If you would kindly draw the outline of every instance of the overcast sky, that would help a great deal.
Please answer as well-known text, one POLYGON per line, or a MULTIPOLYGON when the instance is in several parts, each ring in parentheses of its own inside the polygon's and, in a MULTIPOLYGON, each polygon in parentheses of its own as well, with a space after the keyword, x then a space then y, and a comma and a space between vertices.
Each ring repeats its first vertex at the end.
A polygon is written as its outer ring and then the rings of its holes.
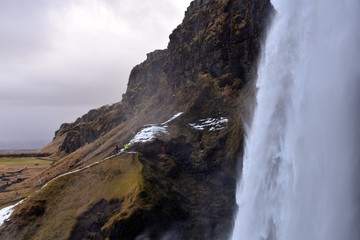
POLYGON ((129 74, 133 67, 146 59, 146 54, 156 49, 164 49, 167 45, 169 35, 176 26, 181 23, 190 0, 130 0, 33 0, 29 1, 17 0, 0 0, 0 141, 9 140, 28 140, 51 139, 62 122, 72 122, 92 108, 120 101, 121 95, 125 92, 129 74))

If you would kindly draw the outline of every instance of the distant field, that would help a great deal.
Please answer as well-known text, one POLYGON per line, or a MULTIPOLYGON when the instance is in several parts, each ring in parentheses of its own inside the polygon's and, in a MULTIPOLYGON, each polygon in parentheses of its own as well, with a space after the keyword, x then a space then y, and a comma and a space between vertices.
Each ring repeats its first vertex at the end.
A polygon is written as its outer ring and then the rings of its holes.
POLYGON ((0 158, 0 167, 3 166, 23 166, 40 165, 47 165, 51 163, 53 161, 39 159, 37 158, 0 158))
POLYGON ((39 150, 0 150, 0 154, 2 155, 7 154, 21 154, 25 153, 27 154, 34 153, 35 153, 39 150))
POLYGON ((44 160, 34 157, 6 157, 2 156, 4 157, 0 157, 0 207, 10 203, 18 201, 23 198, 29 195, 34 189, 34 187, 29 187, 32 183, 32 179, 36 178, 40 182, 39 174, 50 166, 53 162, 48 160, 44 160))

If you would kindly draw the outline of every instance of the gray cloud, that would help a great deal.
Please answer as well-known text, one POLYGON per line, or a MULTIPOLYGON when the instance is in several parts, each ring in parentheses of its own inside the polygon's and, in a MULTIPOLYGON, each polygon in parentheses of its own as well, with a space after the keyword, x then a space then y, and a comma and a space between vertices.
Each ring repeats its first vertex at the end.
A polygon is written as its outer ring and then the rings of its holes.
POLYGON ((128 78, 131 68, 145 59, 148 52, 167 46, 168 36, 175 27, 180 24, 187 6, 191 0, 180 2, 176 0, 156 0, 148 1, 134 0, 130 1, 120 0, 56 0, 52 1, 40 0, 27 1, 13 0, 1 0, 0 5, 0 107, 1 111, 0 134, 0 140, 37 136, 33 133, 28 133, 24 130, 18 131, 18 127, 24 119, 21 115, 26 111, 27 127, 37 130, 50 138, 61 122, 73 120, 91 108, 119 101, 126 88, 128 78), (48 124, 44 123, 38 128, 38 117, 41 114, 48 124))
POLYGON ((48 35, 49 25, 46 16, 47 8, 46 1, 40 0, 34 4, 32 1, 8 0, 0 1, 0 32, 1 36, 0 43, 0 59, 1 63, 15 60, 18 57, 30 56, 40 50, 48 47, 48 35))

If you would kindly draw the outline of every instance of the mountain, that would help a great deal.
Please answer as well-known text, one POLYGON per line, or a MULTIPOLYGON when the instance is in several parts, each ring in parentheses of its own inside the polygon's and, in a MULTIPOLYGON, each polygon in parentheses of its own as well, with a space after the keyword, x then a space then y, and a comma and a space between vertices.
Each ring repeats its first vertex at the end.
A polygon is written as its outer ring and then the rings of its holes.
MULTIPOLYGON (((237 168, 241 168, 244 133, 244 123, 251 118, 251 110, 256 89, 253 84, 262 40, 273 9, 269 0, 194 0, 186 11, 184 20, 171 34, 167 49, 155 51, 147 55, 147 59, 132 70, 126 91, 121 102, 90 111, 73 123, 61 125, 52 142, 41 151, 53 154, 52 158, 57 160, 56 164, 42 173, 40 177, 47 185, 34 193, 16 208, 9 221, 0 228, 0 239, 226 239, 232 227, 236 204, 235 199, 237 168), (113 153, 117 145, 122 149, 120 153, 113 153)), ((29 180, 29 193, 36 188, 36 179, 29 180)))

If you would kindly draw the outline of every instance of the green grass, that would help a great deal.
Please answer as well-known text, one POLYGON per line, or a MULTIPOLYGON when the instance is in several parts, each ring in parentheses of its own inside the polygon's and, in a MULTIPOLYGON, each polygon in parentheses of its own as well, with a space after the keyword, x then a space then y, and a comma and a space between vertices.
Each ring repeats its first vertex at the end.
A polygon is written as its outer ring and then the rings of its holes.
POLYGON ((39 159, 37 158, 0 158, 0 167, 3 166, 23 166, 40 165, 47 165, 51 163, 53 161, 39 159))
POLYGON ((40 190, 37 194, 33 195, 28 199, 15 211, 13 220, 15 225, 23 224, 22 230, 15 233, 17 235, 14 239, 69 239, 74 228, 77 222, 77 218, 93 207, 97 203, 102 200, 110 201, 118 200, 124 204, 118 206, 120 210, 131 212, 132 207, 131 203, 136 199, 143 180, 141 177, 142 164, 138 161, 138 156, 134 156, 129 154, 126 154, 110 159, 88 169, 56 179, 50 183, 47 187, 40 190), (28 214, 33 209, 38 209, 38 205, 45 200, 43 204, 46 210, 42 216, 38 217, 32 213, 28 214))

